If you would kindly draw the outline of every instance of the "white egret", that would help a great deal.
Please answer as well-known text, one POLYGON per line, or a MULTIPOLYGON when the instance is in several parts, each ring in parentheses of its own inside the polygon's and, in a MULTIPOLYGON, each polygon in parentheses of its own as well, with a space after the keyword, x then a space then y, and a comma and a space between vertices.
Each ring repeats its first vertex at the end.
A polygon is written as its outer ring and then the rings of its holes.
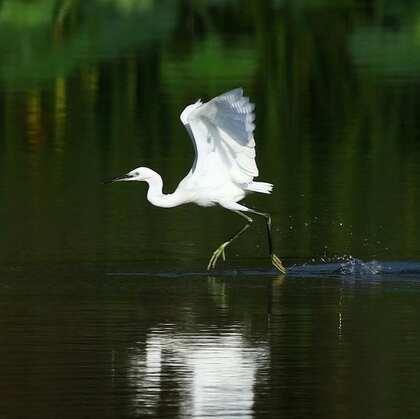
POLYGON ((208 263, 207 270, 214 268, 220 256, 225 260, 225 249, 229 245, 249 228, 253 220, 246 212, 264 217, 266 223, 269 253, 273 266, 283 273, 287 273, 281 261, 274 253, 271 232, 271 218, 268 213, 257 211, 239 203, 248 193, 255 192, 270 194, 273 187, 271 183, 253 181, 254 177, 259 176, 255 158, 255 143, 253 133, 255 126, 254 104, 244 97, 242 87, 216 97, 205 103, 200 100, 184 109, 180 118, 191 138, 195 151, 195 159, 191 169, 187 175, 179 184, 173 193, 167 194, 162 193, 163 181, 159 174, 147 167, 139 167, 122 176, 114 178, 110 182, 125 181, 143 181, 148 183, 147 199, 152 204, 159 207, 169 208, 188 203, 194 203, 200 206, 207 207, 218 205, 239 215, 246 220, 246 224, 235 234, 217 248, 213 253, 208 263))

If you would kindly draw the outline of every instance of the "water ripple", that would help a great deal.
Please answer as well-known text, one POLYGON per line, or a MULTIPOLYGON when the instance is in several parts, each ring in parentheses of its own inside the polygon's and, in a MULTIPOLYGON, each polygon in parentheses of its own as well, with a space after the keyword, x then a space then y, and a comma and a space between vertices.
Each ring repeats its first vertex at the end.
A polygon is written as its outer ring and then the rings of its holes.
MULTIPOLYGON (((420 278, 420 262, 414 261, 365 261, 349 256, 335 258, 331 261, 319 263, 308 263, 296 264, 288 267, 288 277, 304 278, 309 277, 329 277, 334 278, 339 277, 357 279, 372 279, 401 277, 420 278)), ((169 278, 192 277, 216 277, 273 276, 278 277, 279 273, 273 269, 221 269, 212 271, 162 271, 128 272, 112 272, 108 273, 109 276, 122 277, 160 277, 169 278)))

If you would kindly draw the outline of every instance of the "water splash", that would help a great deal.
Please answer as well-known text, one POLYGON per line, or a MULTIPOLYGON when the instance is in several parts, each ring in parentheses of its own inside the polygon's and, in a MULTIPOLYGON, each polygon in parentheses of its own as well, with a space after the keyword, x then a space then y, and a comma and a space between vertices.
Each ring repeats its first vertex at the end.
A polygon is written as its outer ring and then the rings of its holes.
POLYGON ((339 264, 339 268, 337 269, 337 273, 341 275, 363 276, 370 275, 377 275, 383 273, 383 265, 379 262, 374 260, 368 262, 364 262, 360 259, 354 258, 351 256, 345 256, 337 258, 337 263, 339 264))
POLYGON ((399 261, 383 262, 374 260, 366 262, 348 255, 326 259, 322 258, 322 263, 310 263, 299 265, 295 265, 288 269, 288 275, 296 277, 304 277, 308 276, 317 277, 346 277, 354 279, 377 279, 386 277, 405 276, 416 276, 420 278, 420 262, 408 261, 399 261))

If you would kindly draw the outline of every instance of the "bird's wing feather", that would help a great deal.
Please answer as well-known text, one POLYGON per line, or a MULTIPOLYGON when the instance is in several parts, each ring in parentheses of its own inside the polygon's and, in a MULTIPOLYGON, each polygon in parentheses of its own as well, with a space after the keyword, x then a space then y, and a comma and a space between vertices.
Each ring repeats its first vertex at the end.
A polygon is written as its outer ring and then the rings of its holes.
POLYGON ((254 104, 250 102, 248 98, 243 96, 243 90, 239 88, 216 97, 203 105, 200 101, 187 107, 181 115, 181 119, 191 136, 195 146, 196 154, 195 161, 190 173, 202 176, 217 176, 219 180, 228 180, 241 184, 246 184, 252 181, 253 177, 259 175, 255 160, 255 144, 253 133, 255 128, 254 121, 254 104))

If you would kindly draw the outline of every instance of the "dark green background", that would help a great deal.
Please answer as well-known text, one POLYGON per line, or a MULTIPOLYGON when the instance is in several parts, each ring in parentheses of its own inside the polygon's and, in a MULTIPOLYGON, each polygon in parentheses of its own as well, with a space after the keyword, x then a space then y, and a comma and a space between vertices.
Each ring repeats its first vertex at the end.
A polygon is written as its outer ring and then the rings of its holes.
MULTIPOLYGON (((236 1, 38 1, 32 2, 3 0, 0 5, 0 212, 3 223, 0 245, 3 264, 28 263, 168 259, 185 269, 200 258, 202 266, 211 250, 242 221, 220 210, 185 207, 173 210, 154 209, 145 201, 145 187, 141 184, 102 186, 101 180, 142 165, 161 172, 167 192, 173 190, 190 168, 194 152, 178 117, 183 107, 200 97, 206 99, 240 85, 256 104, 257 125, 256 136, 260 178, 276 184, 273 197, 250 197, 251 204, 273 213, 276 229, 275 240, 279 255, 288 261, 348 254, 365 259, 415 259, 419 248, 418 217, 420 201, 419 143, 420 8, 416 2, 286 1, 282 2, 236 1)), ((264 239, 262 225, 235 246, 236 253, 246 260, 250 256, 264 257, 264 250, 256 247, 264 239)))

